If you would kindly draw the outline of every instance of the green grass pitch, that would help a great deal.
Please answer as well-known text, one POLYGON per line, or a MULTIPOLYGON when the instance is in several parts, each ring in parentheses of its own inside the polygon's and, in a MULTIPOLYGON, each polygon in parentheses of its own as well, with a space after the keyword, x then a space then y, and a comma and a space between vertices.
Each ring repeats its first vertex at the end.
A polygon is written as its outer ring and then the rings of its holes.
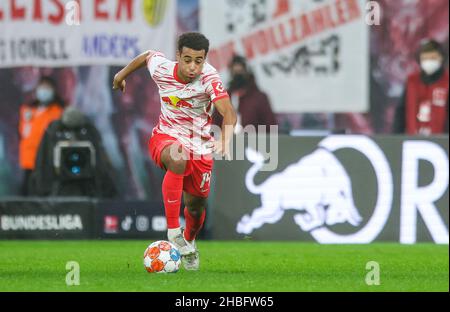
POLYGON ((143 253, 150 241, 0 241, 0 291, 147 291, 154 292, 203 291, 217 292, 236 291, 264 292, 339 291, 449 291, 449 250, 447 245, 422 244, 408 245, 381 243, 366 245, 323 245, 308 243, 286 242, 261 242, 245 241, 233 242, 211 241, 200 241, 198 245, 201 257, 201 269, 197 272, 186 271, 182 269, 176 274, 148 274, 143 267, 143 253), (66 286, 66 265, 67 261, 77 261, 80 266, 80 286, 66 286), (366 264, 370 261, 379 262, 380 272, 380 285, 367 286, 366 275, 370 270, 366 269, 366 264))

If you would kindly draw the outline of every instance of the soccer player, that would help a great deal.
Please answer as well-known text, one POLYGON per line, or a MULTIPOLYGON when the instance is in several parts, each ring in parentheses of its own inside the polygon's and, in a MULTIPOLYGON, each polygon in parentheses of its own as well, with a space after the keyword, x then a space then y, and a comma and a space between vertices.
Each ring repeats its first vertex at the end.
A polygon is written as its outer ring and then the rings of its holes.
POLYGON ((236 122, 236 115, 227 92, 215 68, 206 62, 210 41, 201 33, 184 33, 178 39, 176 62, 169 60, 161 53, 150 50, 136 57, 114 77, 113 88, 125 92, 126 78, 139 68, 146 66, 159 89, 161 100, 161 111, 159 123, 153 130, 149 145, 149 149, 152 159, 166 172, 162 185, 162 190, 168 229, 168 239, 178 247, 182 257, 182 262, 186 270, 199 270, 199 254, 196 246, 195 239, 205 221, 205 210, 210 189, 210 181, 213 164, 213 152, 229 158, 229 146, 236 122), (221 138, 215 141, 211 134, 212 113, 215 108, 223 117, 221 138), (184 212, 186 227, 182 229, 179 223, 179 214, 182 194, 186 206, 184 212))

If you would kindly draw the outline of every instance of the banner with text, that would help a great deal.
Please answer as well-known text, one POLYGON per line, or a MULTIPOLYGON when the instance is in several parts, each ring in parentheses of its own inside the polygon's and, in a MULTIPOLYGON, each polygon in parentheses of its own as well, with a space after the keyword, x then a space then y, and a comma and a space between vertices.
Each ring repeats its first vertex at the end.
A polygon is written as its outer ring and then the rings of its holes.
POLYGON ((269 94, 273 108, 277 113, 308 112, 364 112, 368 111, 369 91, 369 48, 366 1, 362 0, 313 0, 295 1, 285 0, 263 1, 256 0, 242 1, 219 0, 215 1, 201 0, 200 29, 211 41, 212 48, 209 54, 209 62, 221 72, 225 81, 227 80, 227 66, 233 54, 240 54, 248 59, 260 87, 269 94))
POLYGON ((58 0, 23 1, 0 1, 0 67, 14 67, 31 65, 38 66, 114 65, 125 65, 132 58, 144 51, 150 49, 161 51, 169 57, 173 57, 175 53, 176 29, 176 0, 104 0, 100 1, 58 0))
POLYGON ((0 239, 83 239, 92 238, 94 231, 94 213, 96 206, 96 200, 75 198, 18 198, 4 199, 0 200, 0 239))
POLYGON ((420 242, 449 243, 449 179, 448 136, 427 138, 417 137, 387 136, 371 137, 352 135, 323 137, 279 137, 278 150, 271 150, 267 153, 265 148, 244 147, 246 160, 230 161, 217 161, 215 165, 215 183, 212 215, 212 239, 238 239, 311 241, 326 244, 366 244, 374 242, 387 241, 409 244, 420 242), (277 168, 273 171, 265 171, 265 167, 275 162, 277 168))

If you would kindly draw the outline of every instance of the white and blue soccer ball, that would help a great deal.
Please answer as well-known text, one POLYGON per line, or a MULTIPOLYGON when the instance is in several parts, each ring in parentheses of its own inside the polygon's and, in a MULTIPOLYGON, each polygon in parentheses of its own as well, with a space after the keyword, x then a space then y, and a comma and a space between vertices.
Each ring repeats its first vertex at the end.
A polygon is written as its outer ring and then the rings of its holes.
POLYGON ((179 270, 181 263, 181 256, 179 251, 175 245, 167 241, 162 240, 151 243, 147 248, 144 253, 144 261, 143 261, 145 269, 150 273, 175 273, 179 270))

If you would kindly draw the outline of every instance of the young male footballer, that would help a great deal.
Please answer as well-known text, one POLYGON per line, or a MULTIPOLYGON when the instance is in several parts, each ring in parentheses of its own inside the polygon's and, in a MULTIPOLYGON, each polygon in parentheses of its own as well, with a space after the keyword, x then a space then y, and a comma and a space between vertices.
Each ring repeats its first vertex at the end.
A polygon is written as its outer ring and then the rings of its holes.
POLYGON ((177 246, 182 256, 182 262, 186 270, 199 270, 199 255, 195 240, 205 220, 205 211, 210 188, 210 182, 213 165, 213 152, 228 157, 229 146, 236 122, 236 115, 227 92, 215 68, 206 62, 210 41, 201 33, 184 33, 178 39, 176 62, 169 60, 161 53, 150 50, 136 57, 114 77, 113 88, 125 92, 126 78, 137 69, 146 66, 158 87, 161 100, 161 112, 158 125, 154 128, 149 143, 149 151, 154 162, 166 171, 162 185, 162 190, 168 229, 168 240, 177 246), (223 117, 222 131, 220 139, 216 141, 211 135, 212 113, 215 108, 223 117), (186 225, 183 230, 179 225, 179 215, 182 194, 185 206, 184 211, 186 225))

